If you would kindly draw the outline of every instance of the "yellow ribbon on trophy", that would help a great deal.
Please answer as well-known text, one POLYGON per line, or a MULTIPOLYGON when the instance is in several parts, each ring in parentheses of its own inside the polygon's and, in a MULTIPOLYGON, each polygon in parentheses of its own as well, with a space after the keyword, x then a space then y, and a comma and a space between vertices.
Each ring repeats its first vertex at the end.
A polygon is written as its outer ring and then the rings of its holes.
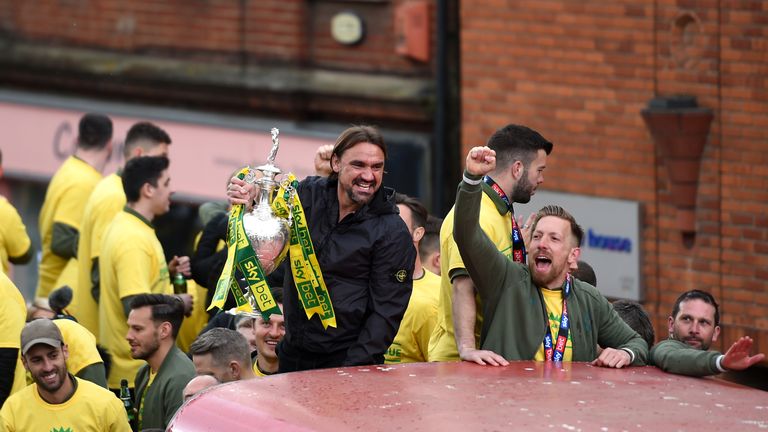
MULTIPOLYGON (((228 221, 227 234, 227 259, 217 285, 209 310, 215 307, 223 309, 226 301, 228 291, 232 292, 236 302, 236 309, 245 312, 253 312, 253 308, 244 295, 234 275, 236 267, 244 275, 252 296, 255 301, 264 320, 268 320, 271 314, 282 314, 273 296, 260 263, 244 230, 242 221, 245 210, 244 205, 235 205, 230 212, 228 221)), ((248 173, 250 168, 244 168, 238 172, 237 177, 243 179, 248 173)))
POLYGON ((317 313, 325 329, 337 326, 334 309, 314 250, 302 205, 296 190, 298 183, 294 175, 289 173, 286 180, 282 184, 272 204, 272 209, 278 217, 292 218, 289 252, 291 269, 298 295, 308 319, 317 313))

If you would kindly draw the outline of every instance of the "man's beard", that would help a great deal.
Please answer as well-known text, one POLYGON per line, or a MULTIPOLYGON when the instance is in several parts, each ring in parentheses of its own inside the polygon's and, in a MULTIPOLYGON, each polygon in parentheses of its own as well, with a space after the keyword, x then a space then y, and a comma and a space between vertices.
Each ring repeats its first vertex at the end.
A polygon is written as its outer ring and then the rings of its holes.
POLYGON ((698 337, 686 337, 678 335, 676 331, 674 334, 674 338, 688 345, 692 348, 701 350, 706 351, 708 350, 711 344, 711 340, 708 342, 698 337), (700 345, 691 345, 688 341, 697 341, 700 345))
POLYGON ((142 346, 138 347, 139 349, 134 356, 133 352, 131 356, 135 359, 146 360, 154 354, 159 348, 159 340, 155 337, 149 344, 142 346))
POLYGON ((526 203, 530 202, 533 191, 533 187, 532 183, 528 179, 528 173, 525 169, 522 176, 515 185, 512 192, 512 198, 513 202, 518 203, 526 203))
POLYGON ((535 257, 529 255, 529 271, 530 271, 532 280, 537 287, 556 289, 558 287, 549 287, 550 284, 559 277, 564 267, 567 263, 561 266, 557 266, 552 260, 549 270, 545 273, 536 272, 536 264, 535 257))
POLYGON ((354 190, 354 183, 349 187, 343 187, 346 194, 351 201, 361 206, 362 206, 370 202, 375 194, 378 190, 378 185, 373 187, 373 192, 369 195, 361 194, 357 195, 354 190))
POLYGON ((42 372, 36 376, 34 378, 35 383, 44 390, 50 393, 54 393, 60 389, 68 378, 66 370, 59 367, 55 367, 54 371, 58 378, 58 382, 57 382, 52 385, 48 385, 45 380, 41 378, 42 375, 46 375, 46 373, 42 372))

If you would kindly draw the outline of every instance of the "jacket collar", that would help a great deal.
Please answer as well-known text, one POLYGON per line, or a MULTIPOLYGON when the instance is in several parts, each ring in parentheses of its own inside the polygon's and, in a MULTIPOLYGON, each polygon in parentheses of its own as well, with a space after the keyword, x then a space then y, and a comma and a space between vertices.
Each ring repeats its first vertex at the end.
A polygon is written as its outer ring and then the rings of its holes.
MULTIPOLYGON (((399 212, 395 203, 394 198, 395 192, 392 188, 381 186, 372 197, 371 201, 365 204, 351 215, 354 219, 361 220, 388 214, 398 214, 399 212)), ((338 204, 339 206, 337 191, 338 183, 338 179, 327 179, 326 188, 326 193, 330 203, 336 207, 335 211, 338 216, 338 204)))

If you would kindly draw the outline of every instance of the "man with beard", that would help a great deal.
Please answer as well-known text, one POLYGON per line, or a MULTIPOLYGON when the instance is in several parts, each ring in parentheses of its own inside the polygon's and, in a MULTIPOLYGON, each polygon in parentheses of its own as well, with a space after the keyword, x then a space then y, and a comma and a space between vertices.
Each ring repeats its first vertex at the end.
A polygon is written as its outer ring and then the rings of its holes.
MULTIPOLYGON (((383 138, 377 129, 369 126, 353 126, 342 132, 333 148, 329 161, 331 172, 328 177, 309 177, 299 183, 297 191, 302 205, 318 266, 327 287, 319 296, 309 300, 316 305, 318 298, 324 301, 323 317, 307 312, 305 291, 300 298, 295 280, 304 269, 287 270, 283 287, 286 333, 278 348, 280 372, 343 366, 381 364, 384 360, 384 354, 393 340, 410 298, 415 252, 410 234, 393 201, 394 190, 382 187, 386 153, 383 138), (335 326, 328 320, 335 316, 335 326)), ((228 188, 229 203, 250 206, 255 196, 255 187, 233 177, 228 188)), ((288 259, 292 264, 302 257, 289 253, 288 259)))
MULTIPOLYGON (((513 203, 527 203, 543 180, 543 172, 546 167, 547 156, 551 153, 553 145, 537 132, 524 126, 510 124, 496 131, 488 140, 488 146, 497 152, 497 166, 483 178, 482 188, 484 193, 481 201, 480 226, 499 251, 514 262, 526 263, 526 251, 525 242, 529 240, 531 218, 521 228, 515 219, 513 203)), ((440 251, 441 279, 440 300, 437 323, 430 339, 428 361, 451 361, 461 359, 480 363, 503 363, 504 359, 491 351, 475 349, 481 344, 480 333, 483 306, 476 298, 476 288, 466 269, 453 237, 455 207, 447 215, 440 230, 440 251)))
POLYGON ((177 410, 183 404, 183 389, 195 375, 195 368, 192 362, 175 344, 176 338, 184 316, 184 304, 178 297, 159 294, 143 294, 133 297, 128 322, 129 329, 126 338, 130 345, 131 355, 134 359, 146 360, 146 364, 139 369, 135 381, 135 398, 134 405, 138 414, 137 418, 138 430, 155 428, 165 430, 177 410))
POLYGON ((237 331, 224 328, 214 328, 202 334, 191 344, 189 353, 192 357, 196 375, 212 375, 221 383, 255 378, 250 361, 250 351, 248 343, 244 336, 237 331))
POLYGON ((749 336, 739 338, 724 355, 716 351, 709 351, 711 344, 716 341, 720 333, 719 320, 719 307, 711 293, 699 290, 690 290, 679 296, 674 305, 672 314, 668 319, 669 339, 660 342, 652 348, 650 354, 652 363, 667 372, 692 376, 709 376, 732 370, 744 370, 763 360, 766 356, 761 353, 749 356, 753 341, 749 336))
POLYGON ((468 153, 464 178, 459 187, 455 207, 454 237, 470 276, 475 283, 484 305, 483 340, 482 348, 498 353, 504 360, 503 364, 508 360, 568 361, 592 361, 595 366, 618 368, 630 365, 644 365, 648 354, 647 343, 619 317, 611 305, 594 287, 570 276, 570 268, 575 267, 579 256, 583 231, 572 216, 560 207, 547 205, 535 215, 529 249, 528 266, 508 260, 478 227, 482 177, 496 167, 495 151, 487 147, 475 147, 468 153), (604 348, 598 357, 597 345, 604 348))
POLYGON ((49 319, 40 319, 28 323, 21 332, 22 361, 35 383, 14 394, 7 399, 0 412, 0 430, 11 432, 20 431, 49 431, 68 430, 72 431, 91 430, 129 432, 131 429, 122 403, 113 393, 93 383, 75 377, 68 372, 66 365, 68 349, 57 326, 49 319))

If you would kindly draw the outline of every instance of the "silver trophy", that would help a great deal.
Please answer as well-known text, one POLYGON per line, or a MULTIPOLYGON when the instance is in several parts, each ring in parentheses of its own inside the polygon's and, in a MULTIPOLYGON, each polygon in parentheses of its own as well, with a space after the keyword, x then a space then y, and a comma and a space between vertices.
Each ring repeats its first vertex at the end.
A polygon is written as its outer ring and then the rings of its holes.
POLYGON ((289 231, 290 221, 276 216, 271 207, 273 195, 279 184, 274 178, 282 171, 273 164, 279 147, 278 128, 272 128, 271 132, 273 144, 266 163, 250 170, 244 180, 257 186, 256 204, 252 210, 243 216, 243 228, 250 241, 252 246, 266 276, 276 269, 289 243, 289 231), (257 178, 257 171, 261 173, 261 177, 257 178))

